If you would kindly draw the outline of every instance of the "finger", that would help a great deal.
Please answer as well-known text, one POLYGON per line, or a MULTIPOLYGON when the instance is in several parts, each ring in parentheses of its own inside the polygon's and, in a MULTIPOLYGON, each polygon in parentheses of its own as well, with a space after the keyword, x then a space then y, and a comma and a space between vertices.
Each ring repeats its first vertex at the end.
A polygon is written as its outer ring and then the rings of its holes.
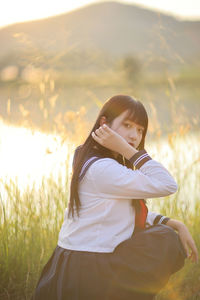
POLYGON ((199 257, 198 253, 195 253, 194 258, 194 262, 198 263, 199 257))
POLYGON ((102 129, 99 128, 95 130, 95 134, 99 137, 102 137, 103 136, 103 132, 102 129))
POLYGON ((198 262, 198 251, 195 244, 194 240, 192 238, 186 241, 187 245, 187 247, 191 249, 191 254, 189 255, 189 259, 193 262, 198 262))
POLYGON ((187 259, 190 255, 189 250, 187 244, 188 243, 183 243, 183 245, 185 252, 187 256, 187 259))
POLYGON ((191 258, 193 262, 197 262, 198 260, 198 251, 195 245, 196 244, 191 243, 193 244, 190 246, 192 251, 191 256, 191 258))
POLYGON ((103 135, 107 135, 107 133, 105 129, 101 126, 101 127, 98 128, 99 132, 103 135))
POLYGON ((102 143, 100 138, 93 132, 92 131, 91 135, 94 140, 100 144, 102 143))
POLYGON ((95 130, 95 134, 100 138, 102 139, 102 143, 104 139, 105 141, 109 136, 109 134, 101 127, 99 127, 99 128, 95 130))
POLYGON ((192 239, 188 241, 188 245, 191 249, 192 251, 198 253, 198 252, 197 248, 193 239, 192 239))
POLYGON ((193 263, 197 263, 198 261, 198 253, 192 253, 191 258, 191 259, 193 263))
POLYGON ((106 124, 102 124, 104 125, 102 126, 104 130, 108 133, 111 133, 112 131, 112 129, 108 126, 106 124))
POLYGON ((189 257, 189 258, 194 264, 196 262, 197 264, 198 260, 198 253, 193 253, 193 251, 189 257))

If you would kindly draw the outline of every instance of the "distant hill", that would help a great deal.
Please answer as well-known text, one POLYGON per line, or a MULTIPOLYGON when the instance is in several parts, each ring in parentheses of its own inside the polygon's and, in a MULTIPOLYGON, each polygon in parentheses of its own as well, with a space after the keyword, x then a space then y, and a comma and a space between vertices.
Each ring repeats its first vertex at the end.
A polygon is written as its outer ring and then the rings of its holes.
POLYGON ((171 16, 135 6, 116 2, 105 2, 90 5, 62 15, 41 20, 17 24, 0 29, 0 43, 1 47, 0 56, 0 68, 8 64, 14 64, 18 61, 19 55, 21 60, 25 52, 29 60, 34 56, 35 61, 40 60, 39 53, 45 53, 51 57, 55 56, 60 58, 59 62, 62 68, 62 63, 75 64, 81 64, 81 62, 69 59, 75 54, 82 53, 82 61, 92 53, 98 57, 117 58, 128 55, 139 57, 142 60, 153 59, 157 57, 168 60, 171 62, 184 61, 189 63, 200 58, 200 22, 196 21, 181 21, 171 16))

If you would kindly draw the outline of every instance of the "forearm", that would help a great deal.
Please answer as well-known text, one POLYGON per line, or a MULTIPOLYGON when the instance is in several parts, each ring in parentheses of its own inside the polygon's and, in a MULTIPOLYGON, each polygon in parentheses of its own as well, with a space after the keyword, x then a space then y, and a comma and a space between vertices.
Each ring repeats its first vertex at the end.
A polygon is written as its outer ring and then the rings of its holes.
POLYGON ((172 228, 177 231, 178 231, 182 228, 186 226, 180 221, 175 219, 169 219, 166 223, 166 225, 172 228))
POLYGON ((198 251, 194 241, 186 225, 180 221, 172 219, 170 219, 166 224, 178 232, 179 236, 179 237, 184 248, 186 254, 192 261, 197 263, 198 261, 198 251))
POLYGON ((137 150, 130 145, 126 142, 123 144, 122 145, 120 150, 120 154, 125 157, 125 158, 129 160, 134 155, 139 151, 137 150))

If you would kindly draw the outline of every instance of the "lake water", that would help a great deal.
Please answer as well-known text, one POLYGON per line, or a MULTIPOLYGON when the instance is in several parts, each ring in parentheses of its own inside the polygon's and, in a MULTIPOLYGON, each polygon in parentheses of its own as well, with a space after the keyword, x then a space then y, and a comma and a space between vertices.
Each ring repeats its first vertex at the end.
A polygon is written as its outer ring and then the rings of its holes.
MULTIPOLYGON (((42 133, 42 132, 21 127, 16 127, 7 125, 1 121, 0 124, 0 171, 1 193, 2 198, 5 199, 4 186, 5 181, 9 184, 10 179, 15 182, 21 191, 25 190, 27 186, 36 188, 41 185, 43 178, 47 178, 51 177, 56 182, 61 179, 63 185, 65 184, 67 175, 69 177, 71 173, 71 167, 75 145, 69 141, 63 142, 59 135, 42 133)), ((186 134, 180 131, 175 134, 168 135, 168 137, 162 138, 160 137, 153 141, 149 138, 147 138, 146 148, 152 157, 162 163, 173 175, 179 183, 179 188, 178 195, 180 203, 186 203, 190 206, 195 201, 200 201, 200 139, 198 134, 186 134)), ((154 200, 152 207, 155 207, 156 202, 154 200)))
POLYGON ((66 173, 66 162, 70 164, 72 157, 72 152, 74 145, 68 142, 63 143, 61 138, 59 135, 42 133, 42 132, 21 127, 16 127, 7 125, 1 121, 0 124, 0 177, 2 181, 7 182, 11 179, 17 183, 20 189, 24 189, 27 185, 31 185, 34 183, 37 187, 41 182, 43 177, 47 177, 52 176, 56 181, 62 173, 63 182, 64 184, 66 173))

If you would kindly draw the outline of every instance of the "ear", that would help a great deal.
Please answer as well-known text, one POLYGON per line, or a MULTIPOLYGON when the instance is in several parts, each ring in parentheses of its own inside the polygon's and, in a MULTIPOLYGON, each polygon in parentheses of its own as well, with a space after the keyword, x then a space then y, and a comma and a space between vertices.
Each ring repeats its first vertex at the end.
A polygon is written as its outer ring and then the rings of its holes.
POLYGON ((106 117, 104 116, 103 115, 100 119, 100 126, 103 126, 101 125, 106 124, 106 117))

